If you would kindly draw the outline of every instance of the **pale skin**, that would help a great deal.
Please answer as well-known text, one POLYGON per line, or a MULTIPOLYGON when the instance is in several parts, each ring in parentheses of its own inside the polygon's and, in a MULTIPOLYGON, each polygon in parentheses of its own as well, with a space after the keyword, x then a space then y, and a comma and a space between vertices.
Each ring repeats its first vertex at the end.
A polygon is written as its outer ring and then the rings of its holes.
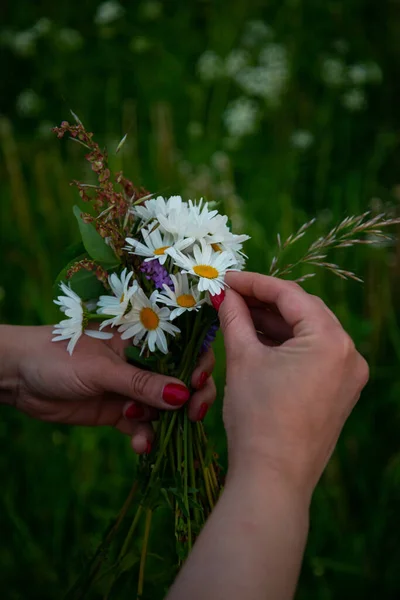
MULTIPOLYGON (((310 295, 293 283, 252 273, 231 273, 226 276, 229 288, 219 310, 227 357, 227 377, 224 401, 224 420, 228 441, 229 467, 225 490, 168 595, 168 600, 291 600, 295 591, 308 531, 308 514, 311 496, 334 448, 343 425, 368 379, 368 366, 336 318, 320 299, 310 295)), ((162 398, 162 389, 171 379, 137 370, 123 361, 121 342, 81 338, 71 360, 62 344, 51 344, 49 328, 9 328, 3 325, 0 329, 0 397, 35 417, 74 424, 113 425, 132 435, 134 450, 143 451, 152 432, 148 422, 129 422, 121 416, 134 398, 145 406, 147 421, 157 415, 153 411, 167 408, 162 398)), ((211 404, 216 392, 210 376, 202 389, 193 395, 189 409, 194 420, 203 402, 211 404)), ((213 357, 209 354, 203 356, 193 375, 192 383, 195 388, 203 371, 212 371, 213 357)))
MULTIPOLYGON (((30 416, 44 421, 87 426, 112 426, 131 436, 133 449, 140 454, 150 450, 154 435, 151 421, 157 419, 159 410, 176 410, 180 405, 171 406, 163 398, 163 392, 168 384, 184 385, 178 379, 151 373, 128 364, 124 357, 124 347, 130 342, 124 342, 116 334, 110 341, 81 336, 71 357, 66 350, 67 342, 52 342, 52 327, 21 327, 0 325, 0 402, 10 404, 30 416), (129 417, 131 407, 143 409, 140 418, 134 419, 129 417)), ((211 376, 215 360, 211 350, 200 356, 191 381, 194 391, 188 402, 189 417, 197 421, 203 403, 210 407, 215 399, 215 385, 211 376)))
POLYGON ((308 531, 308 512, 312 493, 330 457, 344 423, 368 379, 368 366, 336 318, 320 299, 308 294, 296 284, 252 273, 230 273, 227 277, 228 289, 219 311, 227 356, 227 378, 224 402, 224 420, 228 439, 229 465, 226 487, 217 505, 205 526, 169 594, 167 600, 290 600, 294 595, 308 531))

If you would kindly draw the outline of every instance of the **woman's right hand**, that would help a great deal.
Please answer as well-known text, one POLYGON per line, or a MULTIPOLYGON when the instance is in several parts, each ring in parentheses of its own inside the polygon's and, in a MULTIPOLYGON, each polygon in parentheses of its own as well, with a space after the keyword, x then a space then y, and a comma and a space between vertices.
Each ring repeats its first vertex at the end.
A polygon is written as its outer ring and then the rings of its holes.
POLYGON ((253 273, 229 273, 226 279, 229 287, 219 313, 227 353, 227 381, 224 403, 224 419, 228 438, 230 474, 237 472, 248 475, 255 472, 261 477, 268 469, 310 496, 334 448, 341 430, 368 379, 368 364, 356 350, 352 341, 333 314, 319 298, 307 293, 295 283, 253 273))

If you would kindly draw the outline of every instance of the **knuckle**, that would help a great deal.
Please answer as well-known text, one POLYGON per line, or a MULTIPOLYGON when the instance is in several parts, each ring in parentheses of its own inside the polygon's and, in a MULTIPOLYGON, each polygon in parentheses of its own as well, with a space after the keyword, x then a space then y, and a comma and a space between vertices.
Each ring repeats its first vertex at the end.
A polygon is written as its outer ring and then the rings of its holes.
POLYGON ((213 351, 210 352, 209 360, 209 364, 211 371, 213 371, 215 367, 216 361, 215 355, 213 351))
POLYGON ((204 389, 203 401, 207 403, 210 407, 213 404, 216 398, 216 387, 214 382, 212 378, 210 378, 208 383, 206 387, 204 389))
POLYGON ((319 307, 324 309, 325 310, 328 308, 326 304, 319 296, 312 294, 310 294, 310 296, 315 304, 317 304, 319 307))
POLYGON ((212 349, 210 347, 205 353, 201 354, 199 359, 197 363, 197 368, 200 369, 207 369, 211 373, 214 369, 216 361, 215 356, 215 355, 212 349))
POLYGON ((131 387, 133 395, 136 399, 141 399, 149 395, 150 390, 150 386, 153 376, 150 372, 138 369, 132 374, 131 383, 131 387))
POLYGON ((369 375, 370 373, 368 364, 364 357, 359 354, 357 356, 358 360, 357 361, 357 378, 361 389, 365 388, 364 387, 367 383, 369 379, 369 375))
POLYGON ((330 346, 332 350, 334 356, 337 360, 345 362, 349 360, 356 351, 354 343, 351 337, 343 330, 338 327, 335 327, 335 330, 330 332, 330 346))
POLYGON ((304 292, 303 288, 297 283, 293 281, 287 281, 285 282, 288 290, 293 290, 291 291, 300 292, 298 291, 304 292))
POLYGON ((355 345, 353 340, 347 333, 343 331, 342 335, 341 350, 342 356, 346 359, 355 354, 356 350, 355 345))

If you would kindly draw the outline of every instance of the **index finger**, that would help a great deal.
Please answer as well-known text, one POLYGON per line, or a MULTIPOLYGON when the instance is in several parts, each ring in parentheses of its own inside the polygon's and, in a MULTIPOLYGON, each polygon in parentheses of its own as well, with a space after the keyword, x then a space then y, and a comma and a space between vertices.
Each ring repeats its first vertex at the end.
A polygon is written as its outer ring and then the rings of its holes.
POLYGON ((324 307, 323 303, 303 290, 298 284, 278 278, 250 272, 229 272, 226 276, 226 283, 235 291, 241 295, 249 298, 253 298, 263 303, 276 306, 284 319, 292 328, 295 336, 317 331, 328 326, 337 325, 332 317, 324 307))

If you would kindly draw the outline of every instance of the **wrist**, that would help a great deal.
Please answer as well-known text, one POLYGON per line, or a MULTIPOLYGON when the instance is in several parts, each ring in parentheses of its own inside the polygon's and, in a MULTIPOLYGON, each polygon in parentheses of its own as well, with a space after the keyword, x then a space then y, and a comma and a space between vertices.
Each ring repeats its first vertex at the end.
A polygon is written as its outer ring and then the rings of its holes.
POLYGON ((19 371, 18 359, 19 355, 17 337, 17 332, 20 328, 16 326, 4 325, 0 325, 0 403, 9 404, 15 404, 18 391, 19 371))
POLYGON ((291 474, 266 459, 259 460, 254 459, 247 461, 242 461, 238 464, 229 466, 227 477, 227 486, 235 486, 247 491, 260 498, 264 498, 269 496, 271 492, 283 498, 290 498, 292 503, 296 505, 298 509, 308 514, 309 508, 314 487, 307 482, 295 477, 291 474))

